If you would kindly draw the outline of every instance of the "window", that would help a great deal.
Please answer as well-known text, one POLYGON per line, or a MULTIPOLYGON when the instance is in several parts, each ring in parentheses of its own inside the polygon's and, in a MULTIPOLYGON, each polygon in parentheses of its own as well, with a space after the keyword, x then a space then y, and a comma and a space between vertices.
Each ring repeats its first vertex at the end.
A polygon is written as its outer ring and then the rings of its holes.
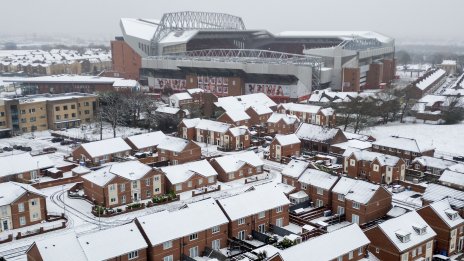
POLYGON ((154 179, 155 183, 157 181, 159 181, 160 177, 159 176, 155 176, 154 179))
POLYGON ((215 250, 219 250, 221 248, 220 245, 220 239, 215 239, 217 240, 213 240, 212 243, 212 249, 215 250))
POLYGON ((245 218, 242 218, 238 219, 238 225, 241 225, 245 223, 245 218))
POLYGON ((276 213, 281 213, 283 211, 283 207, 281 206, 280 206, 276 208, 276 213))
POLYGON ((26 218, 23 216, 21 216, 19 220, 20 222, 20 226, 22 226, 26 225, 26 218))
POLYGON ((350 251, 348 255, 349 260, 353 259, 353 251, 350 251))
POLYGON ((252 168, 248 168, 248 174, 252 174, 252 168))
POLYGON ((258 214, 258 218, 261 219, 265 217, 265 211, 263 211, 258 214))
POLYGON ((307 189, 307 185, 303 183, 301 183, 301 188, 302 190, 306 190, 307 189))
POLYGON ((199 179, 198 181, 198 185, 202 185, 203 181, 203 179, 199 179))
POLYGON ((112 191, 116 190, 115 189, 115 184, 110 184, 109 186, 109 190, 112 191))
POLYGON ((198 238, 198 234, 196 233, 192 234, 189 236, 189 239, 190 241, 195 240, 198 238))
POLYGON ((122 195, 121 203, 124 204, 126 203, 126 196, 124 195, 122 195))
POLYGON ((182 189, 182 184, 178 184, 175 186, 176 190, 177 191, 181 191, 182 189))
POLYGON ((217 233, 220 231, 220 226, 215 226, 211 228, 211 232, 212 234, 217 233))
POLYGON ((172 248, 172 241, 166 241, 168 242, 164 242, 163 245, 163 250, 169 249, 172 248))
POLYGON ((163 261, 173 261, 173 255, 169 255, 171 256, 165 256, 163 259, 163 261))
POLYGON ((58 106, 56 106, 55 109, 55 111, 60 111, 60 107, 58 106))
POLYGON ((276 219, 276 226, 281 227, 283 227, 283 218, 280 218, 276 219))
POLYGON ((415 257, 417 254, 416 248, 415 250, 414 248, 411 252, 412 257, 415 257))
POLYGON ((116 198, 112 197, 110 200, 111 204, 112 203, 116 202, 116 198))
POLYGON ((343 194, 338 194, 338 200, 340 201, 344 201, 345 199, 345 195, 343 194))
POLYGON ((33 213, 32 218, 33 220, 37 220, 39 218, 39 214, 36 212, 37 213, 33 213))
POLYGON ((214 183, 215 180, 213 176, 209 177, 208 178, 208 183, 214 183))
POLYGON ((258 232, 263 233, 267 232, 265 230, 265 224, 261 224, 259 225, 258 226, 258 232))
POLYGON ((32 206, 36 206, 38 202, 37 203, 37 199, 33 199, 32 201, 31 199, 31 204, 32 206))
POLYGON ((133 189, 137 188, 137 181, 133 181, 132 184, 132 188, 135 188, 133 189))
POLYGON ((245 231, 241 230, 243 231, 239 231, 237 237, 238 239, 243 240, 245 239, 245 231))
POLYGON ((128 254, 128 258, 129 260, 134 259, 138 257, 138 250, 134 251, 133 251, 128 254))
POLYGON ((125 191, 125 183, 121 183, 123 184, 120 184, 120 191, 123 192, 125 191))
POLYGON ((146 192, 146 197, 149 197, 147 198, 151 197, 151 192, 152 191, 148 190, 146 192))
POLYGON ((358 248, 358 256, 364 255, 363 254, 363 247, 359 247, 361 248, 358 248))
POLYGON ((192 186, 192 181, 188 181, 188 187, 191 188, 192 186))
POLYGON ((420 255, 422 254, 422 246, 419 246, 417 249, 417 254, 420 255))
POLYGON ((356 209, 360 209, 360 203, 358 202, 353 202, 352 205, 352 207, 356 209))
POLYGON ((358 224, 359 225, 360 224, 359 217, 358 215, 352 214, 352 223, 358 224))
POLYGON ((343 254, 341 257, 340 255, 337 259, 337 261, 343 261, 343 254))
POLYGON ((66 105, 64 105, 63 108, 63 110, 68 110, 68 106, 66 105))
POLYGON ((409 253, 405 253, 401 255, 401 260, 404 261, 408 261, 409 253))
POLYGON ((19 213, 24 212, 24 203, 19 203, 18 206, 18 212, 21 212, 19 213))
POLYGON ((76 117, 76 113, 72 113, 72 117, 75 118, 76 117))
POLYGON ((36 121, 36 117, 30 117, 30 122, 35 122, 36 121))
POLYGON ((239 176, 242 177, 243 175, 243 170, 240 170, 239 172, 239 176))
POLYGON ((430 249, 432 246, 432 241, 428 241, 430 242, 427 242, 426 247, 428 249, 430 249))
POLYGON ((235 178, 235 177, 234 173, 229 173, 228 177, 229 175, 229 180, 231 180, 235 178))
POLYGON ((151 180, 152 179, 149 178, 145 179, 145 184, 146 186, 150 186, 151 182, 151 180))
POLYGON ((325 191, 321 188, 317 188, 317 194, 319 195, 323 195, 323 191, 325 191))
POLYGON ((194 258, 198 256, 198 246, 196 246, 189 249, 189 256, 192 258, 194 258))
POLYGON ((350 159, 350 166, 355 166, 356 162, 355 159, 350 159))
POLYGON ((376 253, 379 253, 379 251, 380 253, 379 248, 374 249, 376 250, 376 253))
POLYGON ((373 164, 373 171, 379 171, 379 165, 377 164, 373 164))
POLYGON ((71 107, 71 109, 75 109, 76 105, 75 107, 75 104, 72 104, 71 107))

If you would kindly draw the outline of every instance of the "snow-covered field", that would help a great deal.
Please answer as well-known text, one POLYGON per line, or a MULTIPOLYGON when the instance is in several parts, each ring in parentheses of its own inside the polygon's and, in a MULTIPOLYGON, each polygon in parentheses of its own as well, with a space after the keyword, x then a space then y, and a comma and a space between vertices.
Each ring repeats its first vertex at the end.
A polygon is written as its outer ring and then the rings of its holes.
POLYGON ((400 124, 398 121, 384 126, 379 126, 368 129, 363 132, 363 134, 371 135, 376 138, 389 137, 387 136, 396 135, 411 138, 415 138, 422 146, 433 145, 438 152, 455 154, 464 155, 464 123, 452 125, 434 125, 418 123, 414 124, 415 123, 400 124))
MULTIPOLYGON (((85 127, 79 128, 73 128, 61 131, 54 131, 54 133, 60 134, 66 136, 70 138, 74 138, 92 140, 100 140, 100 130, 96 123, 85 125, 85 127)), ((124 138, 136 134, 149 132, 145 129, 126 127, 121 126, 116 128, 116 136, 124 138)), ((109 124, 104 123, 104 127, 102 133, 103 139, 113 138, 113 130, 109 124)))

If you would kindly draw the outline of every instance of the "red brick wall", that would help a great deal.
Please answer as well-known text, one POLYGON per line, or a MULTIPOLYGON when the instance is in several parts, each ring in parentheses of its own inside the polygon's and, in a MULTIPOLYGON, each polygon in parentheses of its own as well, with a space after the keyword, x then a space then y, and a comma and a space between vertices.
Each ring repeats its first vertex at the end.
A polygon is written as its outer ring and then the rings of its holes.
POLYGON ((113 70, 119 73, 123 74, 124 78, 139 80, 139 71, 141 67, 141 57, 124 41, 115 40, 111 42, 112 62, 113 70))
POLYGON ((160 161, 162 157, 166 159, 170 161, 171 162, 169 163, 174 165, 174 161, 177 160, 177 164, 181 164, 193 161, 198 160, 201 158, 201 147, 195 143, 193 142, 189 142, 189 144, 185 147, 183 151, 179 153, 176 153, 172 151, 166 150, 158 150, 158 157, 160 161))
POLYGON ((26 193, 10 205, 11 209, 11 218, 12 224, 14 229, 26 226, 28 226, 40 223, 45 220, 46 220, 47 216, 46 205, 46 200, 43 196, 31 193, 26 193), (37 199, 40 206, 40 219, 33 221, 31 218, 30 202, 29 201, 34 199, 37 199), (25 217, 26 222, 24 226, 20 226, 20 217, 25 217), (19 212, 19 204, 23 204, 24 208, 24 212, 19 212))
MULTIPOLYGON (((281 147, 281 158, 284 157, 298 156, 300 155, 301 147, 301 143, 297 143, 299 144, 293 144, 282 146, 281 147)), ((276 155, 276 145, 280 145, 280 144, 275 138, 270 145, 270 159, 273 160, 277 160, 276 155)))

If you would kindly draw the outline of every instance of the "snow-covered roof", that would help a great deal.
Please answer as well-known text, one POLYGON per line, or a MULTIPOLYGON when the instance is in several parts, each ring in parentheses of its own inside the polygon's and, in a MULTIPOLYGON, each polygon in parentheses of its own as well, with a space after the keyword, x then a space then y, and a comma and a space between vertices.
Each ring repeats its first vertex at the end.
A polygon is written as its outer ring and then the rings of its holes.
POLYGON ((192 98, 188 92, 179 92, 181 93, 176 93, 171 95, 169 98, 172 99, 181 100, 185 100, 192 99, 192 98))
POLYGON ((372 146, 371 142, 354 139, 352 139, 345 142, 332 145, 332 147, 336 147, 345 150, 352 148, 350 149, 357 149, 364 150, 372 147, 372 146))
POLYGON ((11 182, 3 182, 5 183, 0 183, 0 206, 8 205, 15 201, 23 195, 28 192, 36 194, 45 197, 45 195, 41 192, 30 185, 21 183, 11 182))
POLYGON ((296 116, 292 115, 285 114, 279 113, 273 113, 269 118, 267 121, 269 123, 276 123, 282 119, 286 124, 293 124, 297 122, 299 122, 299 120, 296 116))
POLYGON ((446 75, 446 71, 442 69, 439 69, 434 72, 416 84, 416 87, 422 90, 424 90, 434 83, 439 79, 445 75, 446 75))
POLYGON ((157 148, 159 150, 165 150, 177 152, 182 152, 185 148, 190 142, 190 141, 181 138, 169 136, 165 136, 163 140, 160 143, 157 148))
POLYGON ((446 224, 451 228, 453 228, 464 223, 464 219, 460 216, 458 212, 452 209, 448 199, 444 199, 430 204, 429 206, 446 224))
MULTIPOLYGON (((74 231, 70 233, 62 234, 56 235, 58 236, 43 237, 43 239, 35 242, 39 252, 43 260, 52 261, 73 260, 77 260, 88 261, 88 260, 81 246, 74 231)), ((105 242, 104 239, 100 241, 105 242)))
POLYGON ((343 155, 344 157, 348 157, 354 154, 355 158, 359 160, 372 162, 376 159, 378 160, 381 166, 395 166, 398 162, 401 159, 398 157, 389 155, 381 153, 373 152, 365 150, 346 150, 344 154, 343 155))
POLYGON ((154 246, 195 233, 200 232, 213 227, 228 223, 228 220, 214 199, 209 198, 204 200, 189 204, 179 210, 170 212, 164 211, 137 218, 151 245, 154 246))
POLYGON ((284 135, 276 134, 275 138, 278 143, 282 146, 284 146, 294 144, 300 144, 301 142, 297 136, 297 135, 293 133, 291 134, 284 135))
POLYGON ((232 126, 229 124, 210 120, 202 119, 197 123, 196 128, 198 129, 216 132, 220 133, 224 133, 232 126))
POLYGON ((157 108, 155 112, 160 113, 172 114, 173 115, 177 114, 180 110, 181 109, 173 107, 167 106, 161 106, 157 108))
MULTIPOLYGON (((110 84, 114 84, 115 81, 122 79, 122 78, 103 77, 97 76, 72 75, 71 75, 52 75, 48 76, 45 76, 25 78, 14 78, 13 82, 30 83, 77 83, 91 83, 110 84)), ((4 81, 7 82, 7 80, 4 81)))
POLYGON ((457 172, 449 170, 445 170, 441 175, 439 179, 439 181, 443 184, 449 184, 456 185, 462 187, 464 186, 464 173, 457 172))
POLYGON ((299 178, 304 171, 309 165, 309 162, 304 161, 300 160, 292 159, 286 166, 282 171, 282 175, 287 176, 294 178, 299 178))
POLYGON ((177 184, 182 183, 190 179, 193 175, 197 174, 202 176, 206 178, 213 176, 217 176, 218 174, 215 169, 211 166, 207 160, 199 160, 201 161, 196 161, 183 164, 164 167, 160 168, 166 175, 167 179, 169 180, 171 184, 177 184))
POLYGON ((250 116, 244 111, 240 109, 236 109, 238 110, 229 110, 223 113, 228 115, 232 121, 236 122, 245 120, 249 120, 250 118, 250 116))
POLYGON ((433 147, 429 146, 420 146, 416 140, 415 139, 396 136, 389 136, 391 137, 386 137, 380 138, 372 143, 374 144, 372 145, 382 146, 390 148, 400 149, 401 150, 414 152, 419 153, 434 149, 433 147))
POLYGON ((127 138, 136 148, 137 149, 142 149, 157 146, 163 141, 166 136, 162 131, 155 131, 157 132, 153 132, 147 133, 131 136, 127 138))
POLYGON ((120 22, 121 24, 122 29, 125 33, 125 34, 136 38, 140 38, 147 41, 150 41, 154 35, 158 26, 156 21, 145 19, 125 18, 121 18, 120 22))
POLYGON ((368 39, 376 39, 381 42, 387 43, 393 41, 393 38, 371 31, 286 31, 276 34, 277 37, 283 37, 306 38, 336 38, 344 40, 353 40, 361 38, 368 39))
POLYGON ((252 109, 259 115, 269 114, 273 112, 269 107, 259 104, 255 105, 248 107, 252 109))
POLYGON ((443 60, 441 65, 456 65, 457 63, 457 61, 455 60, 443 60))
POLYGON ((448 198, 450 204, 454 207, 459 209, 464 208, 464 192, 441 185, 430 183, 432 184, 428 184, 426 188, 422 198, 426 201, 430 202, 434 202, 439 201, 445 198, 448 198))
POLYGON ((260 159, 256 153, 252 151, 249 151, 245 152, 227 155, 220 157, 214 158, 214 159, 223 170, 227 173, 236 171, 242 167, 243 165, 248 164, 254 167, 263 166, 264 162, 260 159))
POLYGON ((247 134, 249 132, 247 127, 245 126, 237 126, 239 127, 234 127, 229 129, 230 133, 235 137, 236 137, 247 134))
POLYGON ((368 135, 366 135, 355 133, 344 131, 343 132, 345 136, 348 140, 355 140, 368 141, 371 137, 368 135))
POLYGON ((107 184, 117 176, 109 171, 110 166, 108 166, 89 173, 82 176, 81 177, 86 180, 101 187, 105 186, 107 184))
POLYGON ((283 103, 278 106, 282 106, 285 110, 287 110, 295 112, 299 112, 310 113, 314 114, 320 111, 322 107, 320 106, 306 104, 292 103, 283 103))
POLYGON ((431 229, 428 225, 417 212, 413 211, 392 219, 388 220, 378 225, 380 229, 389 239, 401 253, 403 251, 430 240, 437 235, 432 228, 431 229), (405 242, 401 242, 398 236, 410 234, 410 240, 405 242), (426 227, 425 233, 419 234, 414 227, 421 228, 426 227))
POLYGON ((286 249, 279 252, 284 261, 298 261, 302 260, 302 257, 311 257, 307 260, 327 261, 334 260, 340 256, 345 255, 352 251, 356 252, 358 248, 368 245, 370 242, 363 232, 357 224, 352 224, 336 230, 332 232, 319 236, 286 249))
POLYGON ((185 90, 190 94, 193 95, 191 94, 202 93, 205 91, 203 89, 199 88, 193 88, 185 90))
POLYGON ((290 203, 285 194, 280 191, 276 190, 271 186, 263 186, 259 187, 254 187, 254 189, 237 195, 226 198, 220 199, 218 201, 222 208, 230 219, 232 221, 259 213, 263 211, 274 209, 281 206, 287 205, 290 203))
POLYGON ((199 118, 194 118, 192 119, 183 119, 182 122, 187 128, 193 128, 197 126, 200 122, 201 121, 203 120, 199 118))
POLYGON ((402 215, 408 212, 408 210, 402 207, 396 206, 394 206, 388 211, 386 215, 390 217, 397 217, 402 215))
MULTIPOLYGON (((116 226, 109 229, 83 235, 78 237, 80 245, 89 261, 93 261, 108 260, 123 255, 125 255, 133 251, 147 248, 148 246, 144 238, 134 222, 124 225, 116 226)), ((69 260, 76 260, 78 259, 72 258, 69 260)))
POLYGON ((337 182, 338 178, 338 177, 322 171, 314 169, 306 169, 303 174, 302 174, 298 180, 299 182, 321 188, 327 190, 328 190, 337 182))
POLYGON ((336 111, 332 108, 323 108, 325 109, 321 109, 321 113, 326 116, 332 116, 335 112, 336 111))
POLYGON ((423 156, 419 157, 416 157, 412 162, 412 164, 416 163, 416 162, 421 164, 421 165, 433 168, 441 169, 445 169, 456 164, 456 162, 444 159, 431 157, 429 156, 423 156))
POLYGON ((250 94, 239 96, 234 96, 222 97, 218 98, 218 101, 214 103, 218 107, 222 107, 225 111, 232 110, 236 110, 241 107, 244 110, 252 106, 257 106, 261 105, 269 108, 278 105, 264 93, 253 93, 255 94, 250 94))
POLYGON ((126 79, 118 79, 113 83, 113 87, 120 88, 124 88, 128 87, 132 88, 140 86, 139 85, 139 84, 136 80, 126 79))
POLYGON ((304 140, 323 141, 321 142, 326 141, 331 139, 335 137, 339 130, 340 129, 334 128, 329 128, 317 125, 312 124, 302 123, 299 127, 296 132, 296 134, 300 139, 304 140))
POLYGON ((72 169, 72 172, 78 174, 78 175, 87 174, 91 172, 92 171, 88 168, 82 165, 79 165, 79 166, 72 169))
POLYGON ((279 190, 283 192, 283 193, 287 195, 296 189, 294 188, 296 187, 283 183, 276 183, 274 187, 279 190))
POLYGON ((374 195, 380 188, 380 186, 365 181, 353 179, 345 177, 340 178, 340 179, 332 190, 334 193, 341 194, 345 195, 345 198, 359 203, 364 204, 368 203, 374 195))
POLYGON ((38 169, 37 161, 34 161, 32 156, 28 153, 20 153, 22 154, 17 154, 0 157, 0 177, 3 177, 33 171, 38 169))
POLYGON ((144 164, 137 160, 132 160, 134 161, 129 161, 113 164, 109 167, 108 171, 116 175, 132 181, 138 180, 144 177, 147 173, 151 171, 151 169, 148 165, 144 164))
POLYGON ((129 151, 132 149, 131 148, 122 138, 119 137, 115 138, 97 141, 81 144, 81 147, 93 158, 112 154, 122 152, 129 151))
POLYGON ((40 155, 38 156, 34 156, 33 155, 32 160, 38 164, 38 168, 40 169, 44 169, 51 168, 55 166, 55 164, 50 158, 48 155, 40 155))
POLYGON ((429 106, 429 107, 434 105, 435 103, 440 102, 445 102, 447 98, 446 96, 442 95, 433 95, 429 94, 431 95, 426 95, 417 101, 417 103, 425 104, 425 106, 429 106))
POLYGON ((309 198, 308 194, 304 191, 301 190, 295 193, 290 194, 289 197, 295 199, 300 199, 309 198))
POLYGON ((458 172, 464 173, 464 164, 462 163, 458 163, 454 165, 453 165, 447 168, 450 170, 458 172))

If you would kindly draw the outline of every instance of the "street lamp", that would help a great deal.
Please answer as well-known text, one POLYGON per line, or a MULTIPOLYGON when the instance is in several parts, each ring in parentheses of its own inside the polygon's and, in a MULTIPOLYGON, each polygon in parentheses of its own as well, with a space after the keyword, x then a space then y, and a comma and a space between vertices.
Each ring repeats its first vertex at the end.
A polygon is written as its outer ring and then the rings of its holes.
POLYGON ((65 198, 64 189, 65 185, 63 183, 62 188, 62 190, 63 194, 62 192, 63 198, 63 208, 64 212, 63 210, 63 215, 66 216, 66 209, 65 198))

